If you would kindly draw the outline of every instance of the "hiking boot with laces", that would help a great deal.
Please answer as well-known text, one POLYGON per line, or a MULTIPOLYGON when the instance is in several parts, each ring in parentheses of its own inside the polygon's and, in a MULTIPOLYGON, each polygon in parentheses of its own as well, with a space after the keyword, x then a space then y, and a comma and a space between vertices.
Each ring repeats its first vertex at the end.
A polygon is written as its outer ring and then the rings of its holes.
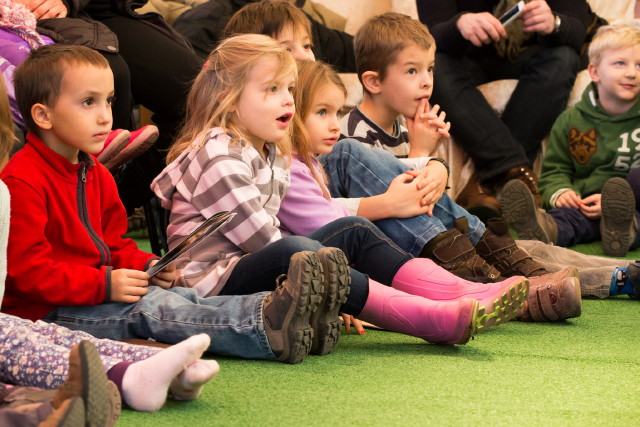
POLYGON ((532 259, 530 255, 522 249, 517 247, 516 243, 509 232, 508 224, 504 221, 500 219, 492 219, 487 222, 487 226, 485 231, 475 247, 478 254, 486 261, 497 269, 503 277, 508 277, 516 275, 521 275, 527 277, 544 275, 547 272, 542 265, 532 259))
POLYGON ((485 281, 493 282, 501 280, 500 272, 478 255, 473 245, 465 233, 468 231, 468 223, 466 217, 456 219, 456 228, 451 229, 439 234, 430 240, 421 252, 420 257, 429 258, 448 271, 459 277, 472 281, 485 281))
POLYGON ((340 337, 341 327, 339 319, 339 309, 346 301, 349 294, 351 281, 349 264, 345 255, 339 248, 325 247, 316 252, 322 266, 324 280, 323 287, 322 299, 317 310, 311 315, 310 324, 314 332, 310 354, 325 355, 331 352, 340 337))
POLYGON ((292 256, 287 275, 282 275, 277 279, 278 283, 277 288, 264 299, 263 312, 264 326, 269 344, 277 360, 292 364, 301 362, 308 354, 311 348, 313 336, 313 330, 309 322, 311 314, 316 311, 322 299, 323 287, 322 283, 323 279, 322 266, 318 257, 313 251, 301 251, 292 256))
POLYGON ((558 230, 556 221, 553 217, 537 207, 534 197, 528 187, 521 180, 511 180, 504 187, 501 194, 501 199, 504 218, 517 233, 519 239, 534 240, 538 240, 547 243, 557 243, 558 230))
POLYGON ((582 305, 581 292, 577 269, 573 267, 567 267, 555 273, 529 278, 529 291, 527 301, 516 319, 522 321, 549 322, 578 317, 581 315, 582 305))

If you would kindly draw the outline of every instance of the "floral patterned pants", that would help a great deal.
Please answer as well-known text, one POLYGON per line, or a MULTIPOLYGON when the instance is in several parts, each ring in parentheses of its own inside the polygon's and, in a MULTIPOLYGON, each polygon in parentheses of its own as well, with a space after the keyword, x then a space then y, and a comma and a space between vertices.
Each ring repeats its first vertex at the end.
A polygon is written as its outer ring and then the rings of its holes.
POLYGON ((106 372, 120 362, 133 362, 146 359, 161 350, 157 348, 134 345, 106 339, 98 339, 81 331, 73 331, 61 326, 40 321, 34 322, 6 314, 0 313, 0 381, 17 385, 54 389, 64 383, 68 374, 68 358, 71 347, 83 340, 90 340, 96 347, 101 356, 106 372))

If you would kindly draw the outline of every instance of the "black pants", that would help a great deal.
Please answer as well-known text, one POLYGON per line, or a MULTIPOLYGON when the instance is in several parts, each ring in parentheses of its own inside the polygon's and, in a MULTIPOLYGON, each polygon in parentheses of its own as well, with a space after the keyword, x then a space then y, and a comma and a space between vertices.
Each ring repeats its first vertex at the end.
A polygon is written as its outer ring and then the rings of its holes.
POLYGON ((531 164, 540 148, 541 142, 548 133, 557 117, 565 108, 579 68, 579 55, 572 49, 566 46, 551 48, 536 45, 530 47, 512 61, 497 57, 474 59, 468 57, 437 53, 432 103, 441 105, 452 125, 451 134, 470 156, 474 162, 480 181, 495 177, 513 167, 531 164), (520 80, 501 117, 497 115, 476 86, 494 80, 515 78, 520 80))
POLYGON ((114 128, 133 129, 132 108, 133 104, 140 104, 153 112, 153 120, 158 125, 160 136, 154 147, 127 165, 117 179, 120 196, 128 212, 141 205, 152 196, 149 185, 165 166, 166 151, 174 140, 184 117, 184 107, 189 88, 202 66, 203 61, 190 50, 150 26, 139 20, 103 10, 94 13, 88 8, 92 18, 101 22, 111 29, 118 37, 120 50, 118 54, 101 53, 108 59, 114 73, 116 98, 114 106, 114 128))

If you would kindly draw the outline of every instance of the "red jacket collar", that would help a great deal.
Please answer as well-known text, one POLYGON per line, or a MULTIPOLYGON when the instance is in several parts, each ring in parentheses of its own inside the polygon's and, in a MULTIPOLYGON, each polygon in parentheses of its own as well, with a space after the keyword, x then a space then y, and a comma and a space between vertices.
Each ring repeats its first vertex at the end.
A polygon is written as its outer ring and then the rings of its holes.
POLYGON ((39 154, 56 170, 62 173, 71 173, 75 174, 83 164, 89 167, 95 164, 94 158, 88 154, 81 151, 79 154, 79 162, 75 165, 63 156, 55 152, 46 145, 36 134, 29 132, 26 136, 27 143, 31 145, 34 150, 39 154))

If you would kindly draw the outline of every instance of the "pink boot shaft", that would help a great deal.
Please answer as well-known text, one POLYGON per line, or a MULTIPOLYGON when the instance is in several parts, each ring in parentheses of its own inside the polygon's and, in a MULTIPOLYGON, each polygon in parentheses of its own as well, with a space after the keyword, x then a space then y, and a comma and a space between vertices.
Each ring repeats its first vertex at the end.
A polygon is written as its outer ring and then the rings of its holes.
POLYGON ((475 332, 473 325, 478 314, 478 302, 472 299, 463 299, 447 302, 438 302, 405 293, 369 279, 369 295, 364 307, 357 317, 362 320, 372 323, 382 328, 420 338, 433 343, 452 344, 465 344, 475 332))
POLYGON ((487 327, 503 323, 514 318, 526 300, 528 291, 528 282, 526 278, 521 276, 510 277, 500 282, 490 283, 477 283, 464 280, 442 268, 429 259, 423 258, 414 258, 403 265, 392 280, 392 286, 397 289, 410 294, 439 301, 454 301, 465 298, 472 298, 478 300, 483 314, 488 315, 481 318, 482 323, 475 326, 481 330, 487 327))

